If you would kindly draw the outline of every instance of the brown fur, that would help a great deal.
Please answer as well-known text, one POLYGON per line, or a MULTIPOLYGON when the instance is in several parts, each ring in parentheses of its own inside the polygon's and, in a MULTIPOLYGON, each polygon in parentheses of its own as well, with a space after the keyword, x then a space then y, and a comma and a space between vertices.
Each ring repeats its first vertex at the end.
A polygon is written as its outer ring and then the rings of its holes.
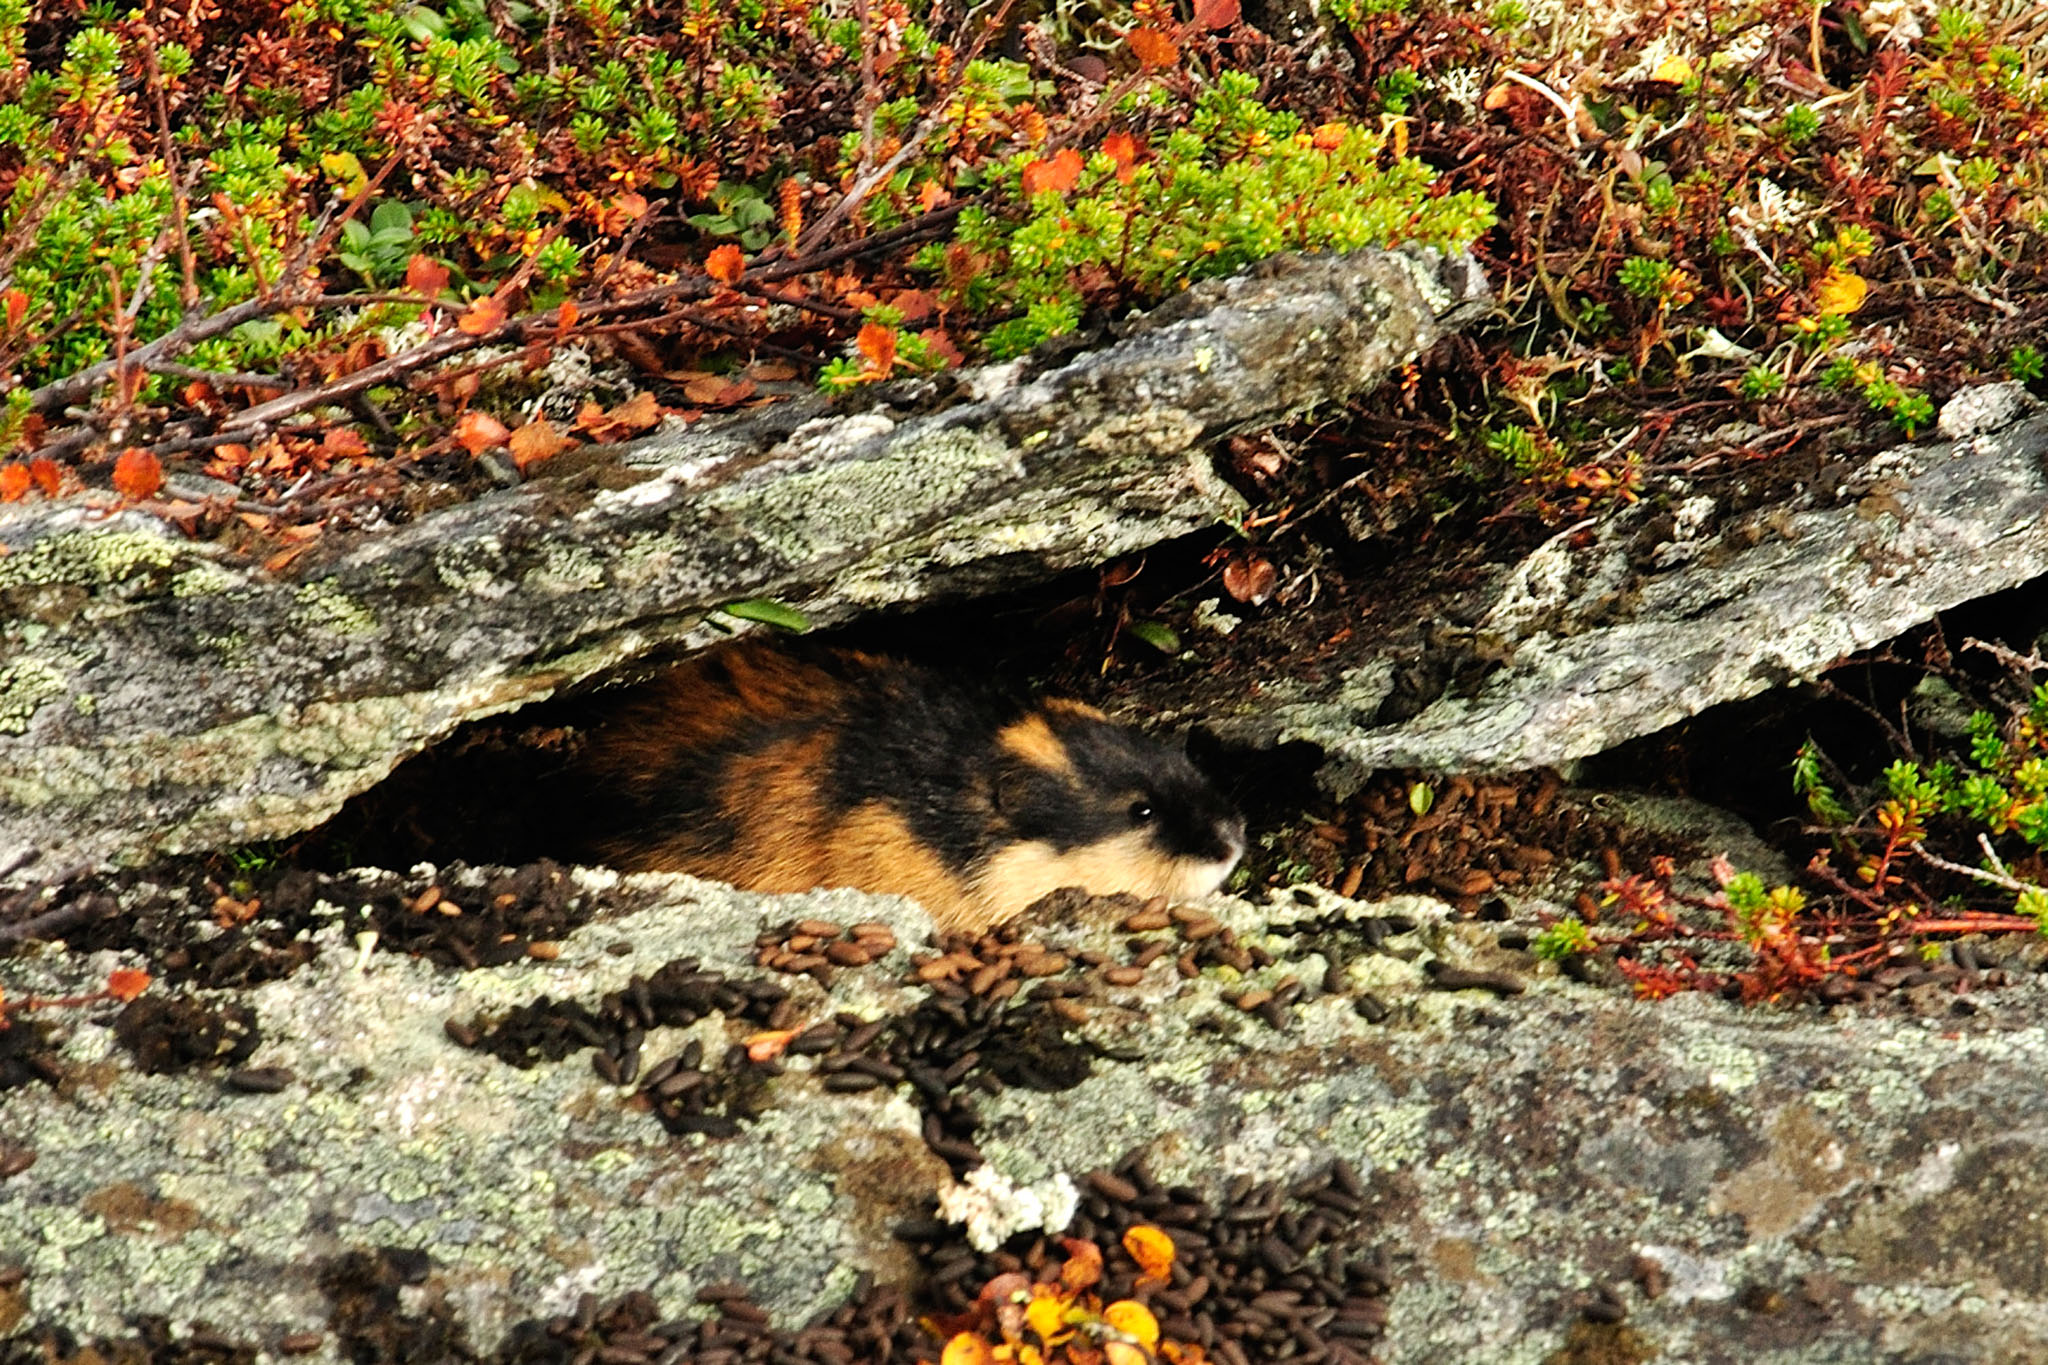
POLYGON ((1109 724, 1097 709, 1075 701, 1047 700, 1005 723, 991 712, 986 730, 956 729, 934 752, 962 766, 936 788, 831 798, 839 745, 850 743, 858 766, 869 734, 844 729, 853 715, 919 716, 943 687, 921 671, 850 651, 797 651, 752 641, 696 656, 626 697, 592 730, 583 773, 591 799, 618 806, 620 824, 600 832, 591 849, 621 870, 684 872, 767 893, 840 886, 904 895, 921 902, 944 928, 978 930, 1003 921, 1060 887, 1182 896, 1205 894, 1222 879, 1213 865, 1168 856, 1137 830, 1059 852, 1052 844, 1007 835, 1007 809, 999 812, 994 765, 1015 759, 1082 798, 1085 782, 1062 734, 1072 720, 1109 724), (922 841, 906 815, 941 810, 980 853, 944 853, 922 841))
POLYGON ((1043 716, 1033 715, 1006 727, 998 733, 997 742, 1004 748, 1026 762, 1048 772, 1070 777, 1074 776, 1073 764, 1063 745, 1043 716))

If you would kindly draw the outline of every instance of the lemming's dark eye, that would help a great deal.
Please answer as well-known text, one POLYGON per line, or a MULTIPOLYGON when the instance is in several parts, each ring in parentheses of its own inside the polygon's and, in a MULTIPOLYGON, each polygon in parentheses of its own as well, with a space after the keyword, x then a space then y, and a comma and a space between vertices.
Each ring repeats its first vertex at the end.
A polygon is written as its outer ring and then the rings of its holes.
POLYGON ((1133 803, 1129 809, 1130 819, 1135 823, 1144 823, 1149 821, 1153 818, 1154 810, 1151 804, 1142 800, 1133 803))

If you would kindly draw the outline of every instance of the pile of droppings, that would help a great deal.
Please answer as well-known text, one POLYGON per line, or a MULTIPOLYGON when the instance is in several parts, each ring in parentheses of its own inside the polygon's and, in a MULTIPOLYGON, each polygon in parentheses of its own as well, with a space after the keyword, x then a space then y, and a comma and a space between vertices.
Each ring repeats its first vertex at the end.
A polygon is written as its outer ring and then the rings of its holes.
MULTIPOLYGON (((1063 1237, 1024 1232, 990 1251, 969 1246, 961 1226, 928 1218, 910 1220, 895 1230, 915 1255, 916 1271, 907 1284, 882 1285, 863 1273, 845 1301, 799 1326, 778 1326, 741 1283, 706 1284, 692 1308, 667 1319, 653 1295, 636 1289, 607 1300, 586 1293, 574 1312, 523 1320, 489 1353, 476 1350, 427 1252, 394 1248, 349 1251, 321 1265, 316 1279, 330 1306, 325 1332, 282 1331, 260 1342, 235 1340, 201 1325, 178 1333, 152 1319, 126 1339, 85 1341, 61 1328, 33 1324, 0 1341, 0 1365, 252 1365, 259 1347, 285 1355, 309 1354, 332 1341, 354 1365, 433 1360, 522 1365, 929 1365, 964 1331, 1032 1347, 1046 1360, 1081 1360, 1033 1337, 1021 1314, 996 1311, 1038 1295, 1078 1299, 1069 1262, 1099 1266, 1087 1287, 1094 1300, 1140 1303, 1158 1332, 1157 1356, 1180 1365, 1290 1361, 1306 1365, 1363 1365, 1388 1324, 1393 1276, 1387 1257, 1368 1242, 1372 1191, 1344 1162, 1292 1183, 1240 1174, 1215 1197, 1187 1185, 1163 1185, 1136 1153, 1114 1167, 1085 1174, 1080 1209, 1063 1237), (1171 1259, 1141 1262, 1130 1248, 1148 1243, 1171 1259)), ((23 1292, 20 1275, 0 1271, 0 1305, 23 1292)))

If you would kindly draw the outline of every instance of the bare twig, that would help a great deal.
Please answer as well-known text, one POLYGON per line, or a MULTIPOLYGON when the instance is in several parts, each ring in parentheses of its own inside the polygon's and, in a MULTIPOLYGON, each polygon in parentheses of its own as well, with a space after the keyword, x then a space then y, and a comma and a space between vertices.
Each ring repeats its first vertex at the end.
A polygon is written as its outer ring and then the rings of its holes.
POLYGON ((2003 871, 1994 872, 1953 862, 1929 852, 1923 847, 1917 847, 1915 851, 1920 859, 1932 866, 2016 893, 2023 893, 2042 890, 2039 886, 2013 877, 2003 871))
POLYGON ((250 387, 283 390, 291 389, 295 382, 278 376, 252 372, 217 371, 166 360, 159 359, 140 363, 136 367, 158 374, 179 378, 204 381, 225 387, 250 387))
POLYGON ((27 941, 33 939, 47 939, 90 924, 106 916, 118 904, 112 896, 88 894, 42 914, 11 924, 0 924, 0 943, 27 941))
POLYGON ((1975 649, 1989 654, 2007 667, 2030 672, 2048 671, 2048 660, 2035 653, 2020 654, 1996 642, 1983 640, 1973 637, 1966 637, 1963 643, 1964 650, 1975 649))
POLYGON ((170 116, 166 91, 161 72, 155 42, 143 43, 147 83, 155 104, 159 150, 172 186, 173 198, 172 224, 182 272, 181 305, 188 312, 199 305, 200 297, 196 276, 196 262, 188 234, 190 186, 179 171, 179 161, 170 130, 170 116))

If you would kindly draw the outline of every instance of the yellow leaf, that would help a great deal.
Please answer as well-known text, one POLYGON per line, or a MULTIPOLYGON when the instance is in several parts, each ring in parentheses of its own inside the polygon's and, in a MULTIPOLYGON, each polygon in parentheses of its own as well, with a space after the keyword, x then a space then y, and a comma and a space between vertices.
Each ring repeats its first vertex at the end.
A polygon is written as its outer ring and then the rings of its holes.
POLYGON ((1137 1225, 1127 1231, 1122 1240, 1123 1247, 1138 1264, 1144 1278, 1165 1280, 1174 1262, 1175 1248, 1171 1238, 1158 1228, 1147 1225, 1137 1225))
POLYGON ((1847 314, 1855 312, 1862 306, 1868 291, 1868 284, 1863 278, 1849 271, 1837 267, 1831 268, 1816 287, 1815 294, 1818 311, 1822 314, 1847 314))
POLYGON ((1133 1300, 1122 1300, 1111 1304, 1103 1310, 1103 1320, 1110 1327, 1138 1341, 1148 1348, 1156 1346, 1160 1330, 1156 1318, 1146 1306, 1133 1300))
POLYGON ((1026 1323, 1039 1338, 1050 1346, 1072 1333, 1064 1319, 1066 1304, 1056 1293, 1042 1292, 1035 1295, 1025 1310, 1026 1323))
POLYGON ((353 200, 367 184, 368 177, 358 158, 351 152, 343 151, 320 156, 320 165, 339 185, 345 197, 353 200))
POLYGON ((995 1355, 989 1343, 975 1333, 963 1331, 957 1334, 948 1341, 942 1353, 941 1365, 990 1365, 995 1355))
POLYGON ((1131 1343, 1123 1341, 1104 1342, 1103 1355, 1106 1365, 1149 1365, 1148 1359, 1143 1349, 1131 1343))
POLYGON ((1673 55, 1665 58, 1655 67, 1650 76, 1650 80, 1674 84, 1682 84, 1692 76, 1693 70, 1688 60, 1681 56, 1673 55))

